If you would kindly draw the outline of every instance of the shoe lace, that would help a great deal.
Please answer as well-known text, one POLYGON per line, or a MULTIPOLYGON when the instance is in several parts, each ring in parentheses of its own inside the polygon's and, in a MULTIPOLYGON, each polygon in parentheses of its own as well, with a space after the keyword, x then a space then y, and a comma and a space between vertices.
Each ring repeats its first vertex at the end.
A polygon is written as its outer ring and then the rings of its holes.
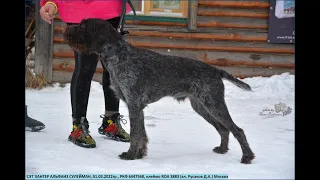
MULTIPOLYGON (((127 124, 127 120, 123 118, 124 116, 123 115, 119 115, 116 120, 115 120, 120 127, 121 127, 121 122, 126 128, 125 124, 127 124)), ((109 118, 103 114, 102 115, 101 113, 100 118, 109 118)))
MULTIPOLYGON (((120 120, 118 121, 123 123, 122 124, 126 127, 125 124, 127 124, 127 120, 123 118, 125 116, 121 115, 120 115, 118 119, 120 120)), ((119 124, 120 124, 121 123, 119 123, 119 124)))

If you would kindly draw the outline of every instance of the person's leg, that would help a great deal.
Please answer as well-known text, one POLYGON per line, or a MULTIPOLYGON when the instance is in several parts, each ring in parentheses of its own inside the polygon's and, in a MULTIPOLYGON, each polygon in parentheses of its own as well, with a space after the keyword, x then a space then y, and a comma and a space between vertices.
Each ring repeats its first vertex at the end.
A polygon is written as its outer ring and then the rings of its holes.
POLYGON ((89 124, 86 117, 88 103, 90 91, 91 83, 94 73, 95 73, 98 60, 98 56, 95 54, 86 54, 82 53, 74 52, 75 56, 75 69, 72 76, 71 83, 70 91, 71 97, 72 115, 73 121, 73 129, 67 140, 71 141, 77 145, 83 147, 93 148, 96 147, 96 143, 94 139, 90 135, 88 130, 89 128, 89 124))
MULTIPOLYGON (((100 134, 105 135, 115 140, 119 140, 121 141, 128 142, 130 141, 130 137, 128 133, 123 129, 121 125, 121 121, 125 122, 127 122, 121 118, 123 117, 119 112, 119 100, 116 96, 114 92, 110 87, 110 80, 109 73, 104 67, 103 78, 103 87, 105 102, 105 114, 101 117, 103 118, 101 127, 97 130, 100 134)), ((119 23, 120 17, 116 17, 108 20, 113 26, 113 27, 117 28, 119 23)))
MULTIPOLYGON (((43 123, 28 116, 27 110, 27 106, 25 101, 25 131, 29 131, 36 132, 41 130, 45 128, 45 125, 43 123)), ((25 60, 25 85, 26 83, 26 67, 27 69, 26 64, 26 57, 25 60)))
POLYGON ((102 81, 103 79, 103 89, 105 101, 105 116, 111 117, 113 114, 119 113, 119 100, 116 96, 114 92, 110 87, 110 81, 109 72, 105 69, 104 68, 103 76, 102 81))
POLYGON ((75 69, 72 76, 70 92, 71 96, 72 116, 75 120, 82 117, 86 117, 88 103, 91 84, 92 79, 95 72, 98 61, 98 56, 95 54, 87 54, 81 53, 81 54, 75 51, 74 53, 75 55, 75 69))

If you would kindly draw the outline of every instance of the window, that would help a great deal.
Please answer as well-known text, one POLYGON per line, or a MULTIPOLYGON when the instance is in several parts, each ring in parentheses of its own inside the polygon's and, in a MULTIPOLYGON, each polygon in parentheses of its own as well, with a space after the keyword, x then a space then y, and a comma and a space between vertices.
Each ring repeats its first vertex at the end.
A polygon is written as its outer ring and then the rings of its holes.
MULTIPOLYGON (((186 0, 131 0, 132 3, 135 8, 137 16, 138 15, 155 16, 176 17, 185 18, 187 17, 188 5, 188 1, 186 0)), ((134 12, 130 12, 131 15, 134 12)))

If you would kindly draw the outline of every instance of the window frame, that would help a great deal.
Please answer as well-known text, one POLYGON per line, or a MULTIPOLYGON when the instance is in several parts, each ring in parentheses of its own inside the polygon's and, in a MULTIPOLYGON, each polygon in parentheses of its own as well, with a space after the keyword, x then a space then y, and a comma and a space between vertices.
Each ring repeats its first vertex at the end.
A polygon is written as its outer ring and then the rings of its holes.
MULTIPOLYGON (((178 10, 160 9, 152 8, 153 0, 142 0, 141 11, 136 11, 136 14, 140 16, 151 16, 166 17, 183 18, 187 18, 188 16, 188 2, 190 1, 184 0, 180 0, 180 9, 178 10)), ((132 11, 127 14, 129 15, 133 15, 133 13, 132 11)))

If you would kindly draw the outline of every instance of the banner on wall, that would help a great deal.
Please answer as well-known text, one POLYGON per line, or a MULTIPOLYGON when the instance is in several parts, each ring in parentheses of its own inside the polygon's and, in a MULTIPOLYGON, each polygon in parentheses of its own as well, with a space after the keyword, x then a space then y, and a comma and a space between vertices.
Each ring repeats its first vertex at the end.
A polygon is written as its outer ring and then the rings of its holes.
POLYGON ((268 27, 268 42, 271 43, 290 43, 294 44, 295 42, 295 0, 270 0, 269 22, 268 27))

